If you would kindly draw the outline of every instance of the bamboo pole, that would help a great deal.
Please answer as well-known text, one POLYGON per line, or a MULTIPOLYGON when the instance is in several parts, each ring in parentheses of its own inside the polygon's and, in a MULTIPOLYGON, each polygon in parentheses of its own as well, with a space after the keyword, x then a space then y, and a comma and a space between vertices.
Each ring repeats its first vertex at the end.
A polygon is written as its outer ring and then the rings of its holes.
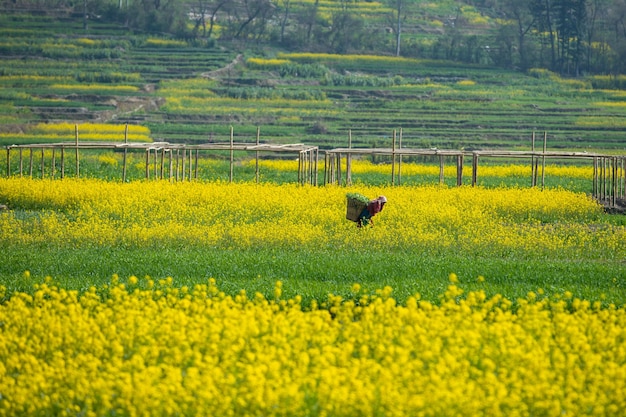
POLYGON ((149 172, 149 149, 146 149, 145 164, 145 172, 146 180, 148 180, 150 175, 149 172))
POLYGON ((542 190, 544 189, 545 185, 545 166, 546 156, 545 156, 547 145, 547 132, 544 131, 543 152, 542 160, 541 183, 542 190))
MULTIPOLYGON (((401 183, 401 171, 403 155, 400 153, 398 156, 398 161, 397 182, 399 186, 401 183)), ((402 145, 402 142, 403 130, 404 129, 400 128, 399 133, 399 138, 398 147, 400 150, 401 153, 402 145)))
POLYGON ((602 188, 600 192, 603 202, 606 198, 606 158, 602 157, 602 165, 600 169, 600 175, 602 178, 602 182, 599 184, 602 188))
MULTIPOLYGON (((257 149, 255 152, 255 182, 258 183, 260 178, 259 171, 259 152, 257 149)), ((257 127, 256 136, 256 141, 255 143, 257 147, 259 146, 260 142, 260 127, 257 127)))
POLYGON ((302 151, 300 151, 298 155, 298 161, 297 176, 297 180, 299 184, 302 184, 302 180, 301 176, 302 170, 302 151))
POLYGON ((7 160, 6 158, 7 163, 7 167, 6 171, 7 177, 10 177, 11 172, 10 167, 10 158, 11 148, 9 147, 7 147, 7 160))
POLYGON ((308 151, 304 149, 301 153, 303 161, 302 183, 304 185, 309 180, 309 176, 308 173, 310 169, 310 165, 309 163, 310 161, 308 157, 308 151))
POLYGON ((598 158, 594 156, 593 159, 593 175, 592 190, 592 194, 594 198, 598 199, 599 195, 598 190, 598 158))
POLYGON ((44 160, 45 155, 44 150, 45 150, 42 146, 41 151, 41 176, 42 180, 44 178, 45 170, 45 158, 44 160))
POLYGON ((179 181, 179 177, 180 161, 179 162, 180 156, 180 149, 177 148, 176 151, 175 173, 175 181, 177 182, 179 181))
POLYGON ((182 168, 181 172, 182 176, 182 182, 184 182, 185 181, 186 165, 187 152, 186 148, 183 148, 182 151, 183 152, 182 157, 182 168))
POLYGON ((309 175, 311 167, 310 160, 310 154, 308 150, 304 150, 302 151, 303 163, 304 161, 303 168, 304 168, 303 173, 303 184, 306 184, 310 179, 310 175, 309 175))
POLYGON ((169 181, 172 182, 173 178, 173 152, 171 148, 169 151, 168 160, 169 158, 169 172, 168 170, 169 177, 169 181))
POLYGON ((617 198, 617 159, 618 158, 615 157, 611 158, 612 170, 612 206, 616 208, 617 198))
POLYGON ((626 162, 626 158, 621 158, 622 164, 621 162, 620 189, 620 197, 624 199, 624 188, 626 185, 624 182, 626 178, 626 172, 624 172, 624 163, 626 162))
POLYGON ((125 146, 123 154, 123 167, 122 178, 122 182, 126 183, 127 171, 127 149, 125 146))
POLYGON ((327 172, 328 166, 328 154, 329 153, 325 152, 324 157, 324 179, 323 184, 324 186, 329 182, 327 181, 328 175, 328 170, 327 172))
MULTIPOLYGON (((123 165, 122 182, 126 182, 127 170, 127 156, 128 150, 127 146, 124 146, 123 159, 123 165)), ((128 124, 125 125, 124 139, 124 143, 127 144, 128 142, 128 124)))
POLYGON ((159 178, 162 180, 164 179, 165 163, 165 157, 166 149, 164 148, 161 149, 160 168, 160 174, 159 178))
POLYGON ((313 186, 314 184, 317 188, 317 172, 319 168, 319 157, 320 159, 319 152, 319 148, 315 147, 315 165, 313 168, 313 177, 314 175, 313 186))
POLYGON ((76 152, 76 177, 79 178, 80 174, 80 169, 79 148, 79 139, 78 128, 78 124, 75 124, 75 132, 76 152))
POLYGON ((51 171, 51 176, 53 180, 55 178, 56 170, 56 163, 55 152, 56 148, 53 148, 52 151, 51 171))
MULTIPOLYGON (((23 175, 23 149, 21 148, 19 148, 19 174, 21 178, 23 175)), ((9 160, 7 164, 9 168, 10 166, 10 162, 9 160)), ((10 173, 10 169, 9 172, 7 174, 8 177, 10 173)), ((7 148, 8 152, 10 148, 7 148)))
POLYGON ((341 185, 342 183, 342 179, 341 160, 342 158, 341 153, 338 153, 337 156, 337 174, 336 172, 337 178, 337 183, 341 185))
POLYGON ((473 154, 472 167, 472 187, 475 187, 477 183, 477 176, 478 162, 479 156, 478 158, 478 153, 474 152, 473 154))
POLYGON ((301 162, 300 167, 301 165, 300 178, 300 184, 303 185, 306 183, 306 173, 308 168, 306 155, 306 151, 302 150, 299 153, 301 162))
POLYGON ((444 159, 443 155, 439 155, 439 184, 442 185, 444 184, 444 159))
POLYGON ((61 148, 61 179, 63 179, 65 174, 65 148, 63 145, 61 148))
POLYGON ((395 162, 396 154, 395 156, 396 138, 396 131, 394 128, 392 138, 392 161, 391 182, 391 186, 395 185, 395 162))
MULTIPOLYGON (((346 184, 348 185, 352 185, 352 177, 351 173, 352 159, 352 154, 349 152, 346 157, 346 184)), ((349 129, 348 132, 348 148, 351 149, 352 147, 352 138, 351 129, 349 129)))
POLYGON ((459 154, 457 157, 457 186, 461 186, 463 183, 463 154, 459 154))
POLYGON ((531 155, 531 187, 534 187, 536 184, 536 173, 535 158, 534 154, 535 150, 535 133, 533 130, 531 138, 531 150, 532 154, 531 155))
POLYGON ((314 172, 316 168, 315 161, 314 149, 310 149, 308 153, 309 153, 309 184, 314 185, 315 183, 313 179, 314 177, 314 172))
POLYGON ((190 181, 192 180, 193 164, 192 158, 193 150, 194 149, 189 149, 188 154, 189 159, 188 164, 188 180, 190 181))
POLYGON ((31 179, 33 175, 33 168, 34 160, 33 162, 34 154, 32 146, 31 148, 29 148, 30 153, 29 156, 29 175, 31 179))
POLYGON ((234 166, 233 168, 234 160, 234 135, 233 126, 230 126, 230 167, 229 178, 229 182, 233 182, 234 170, 234 166))
POLYGON ((303 162, 302 185, 306 184, 310 177, 309 178, 310 162, 309 153, 306 149, 301 152, 303 160, 303 162))
POLYGON ((199 162, 198 158, 199 154, 199 149, 196 149, 195 156, 195 166, 194 171, 195 169, 194 175, 194 177, 197 181, 198 177, 198 162, 199 162))

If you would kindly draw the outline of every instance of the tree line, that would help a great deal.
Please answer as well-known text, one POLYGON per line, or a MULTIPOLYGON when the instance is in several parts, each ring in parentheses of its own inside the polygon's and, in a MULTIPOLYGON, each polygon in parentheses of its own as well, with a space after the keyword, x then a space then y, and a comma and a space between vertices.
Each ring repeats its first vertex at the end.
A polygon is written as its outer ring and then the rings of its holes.
POLYGON ((371 15, 360 13, 358 8, 359 0, 335 0, 336 6, 331 8, 317 0, 298 1, 294 0, 0 0, 4 9, 63 10, 83 16, 86 29, 91 19, 116 22, 134 30, 171 35, 182 38, 238 41, 259 44, 270 44, 293 50, 336 53, 366 53, 458 61, 470 64, 483 64, 525 71, 532 68, 543 68, 562 75, 575 77, 587 74, 626 74, 626 0, 467 0, 449 1, 453 6, 447 16, 440 16, 442 24, 435 30, 419 23, 428 19, 427 0, 380 0, 382 13, 371 15), (463 12, 465 5, 489 18, 478 28, 463 12))

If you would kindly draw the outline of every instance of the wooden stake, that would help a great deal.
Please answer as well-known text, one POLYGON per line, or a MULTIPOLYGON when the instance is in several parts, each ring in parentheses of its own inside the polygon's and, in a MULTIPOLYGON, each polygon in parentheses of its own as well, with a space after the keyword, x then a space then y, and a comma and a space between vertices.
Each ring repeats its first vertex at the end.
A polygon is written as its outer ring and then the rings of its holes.
POLYGON ((169 153, 169 179, 171 183, 173 179, 173 156, 172 154, 173 152, 170 148, 169 153))
POLYGON ((473 153, 472 170, 472 187, 475 187, 477 183, 477 176, 478 162, 478 158, 479 158, 477 153, 473 153))
MULTIPOLYGON (((124 146, 123 159, 123 167, 122 182, 126 182, 127 170, 127 156, 128 150, 127 146, 124 146)), ((127 144, 128 142, 128 124, 126 124, 125 127, 124 139, 124 143, 127 144)))
POLYGON ((547 132, 544 132, 543 150, 542 163, 542 182, 541 186, 543 191, 545 185, 545 164, 546 156, 545 156, 547 145, 547 132))
MULTIPOLYGON (((259 171, 259 152, 257 149, 255 152, 255 182, 258 183, 260 178, 259 171)), ((260 127, 257 127, 256 138, 256 146, 258 147, 260 143, 260 127)))
POLYGON ((183 148, 183 168, 181 171, 183 175, 182 176, 182 181, 185 182, 185 164, 187 161, 187 149, 183 148))
POLYGON ((53 179, 55 178, 56 170, 56 165, 55 152, 55 148, 53 148, 52 150, 52 154, 51 171, 52 169, 51 175, 53 179))
POLYGON ((233 178, 234 170, 233 172, 234 156, 234 137, 233 126, 230 126, 230 167, 229 178, 229 182, 233 182, 233 178))
POLYGON ((33 175, 33 157, 34 151, 33 153, 33 148, 30 148, 29 163, 29 175, 31 179, 33 175))
POLYGON ((392 145, 392 164, 391 185, 393 186, 395 183, 395 159, 396 135, 396 131, 394 128, 393 132, 392 145))
MULTIPOLYGON (((401 155, 398 155, 398 161, 397 182, 399 186, 401 183, 401 174, 402 160, 403 158, 402 153, 399 154, 401 155)), ((400 151, 401 152, 402 146, 402 142, 403 130, 404 129, 400 128, 399 135, 399 140, 398 147, 400 151)))
POLYGON ((160 179, 163 180, 164 178, 165 161, 165 157, 166 149, 164 148, 161 149, 160 169, 160 179))
POLYGON ((65 151, 64 153, 65 148, 63 145, 61 148, 61 179, 65 178, 64 177, 65 165, 65 151))
POLYGON ((439 155, 439 184, 442 185, 443 185, 444 181, 444 164, 443 155, 439 155))
POLYGON ((534 154, 535 150, 535 133, 533 130, 532 134, 531 143, 531 150, 533 154, 531 156, 531 187, 534 187, 536 184, 536 173, 535 158, 534 154))
POLYGON ((44 154, 44 149, 42 146, 41 151, 41 177, 43 180, 44 176, 45 167, 44 154))
POLYGON ((599 194, 598 191, 598 159, 597 157, 593 157, 593 175, 592 190, 592 194, 594 198, 598 199, 599 194))
POLYGON ((124 147, 123 158, 123 165, 122 182, 126 182, 127 172, 127 149, 128 148, 124 147))
POLYGON ((75 124, 75 133, 76 153, 76 176, 78 179, 80 175, 80 171, 79 152, 79 143, 78 126, 79 125, 75 124))
MULTIPOLYGON (((352 154, 349 152, 346 157, 346 182, 347 186, 352 184, 351 169, 352 154)), ((348 134, 348 148, 351 149, 352 147, 352 140, 351 129, 349 129, 348 134)))
POLYGON ((148 180, 150 175, 149 172, 149 149, 146 149, 145 164, 145 172, 146 180, 148 180))
POLYGON ((317 188, 317 172, 319 164, 319 160, 320 156, 319 155, 319 148, 315 148, 315 185, 317 188))
POLYGON ((175 174, 175 181, 178 182, 179 180, 179 171, 180 161, 179 163, 180 155, 180 149, 176 149, 176 155, 175 174))

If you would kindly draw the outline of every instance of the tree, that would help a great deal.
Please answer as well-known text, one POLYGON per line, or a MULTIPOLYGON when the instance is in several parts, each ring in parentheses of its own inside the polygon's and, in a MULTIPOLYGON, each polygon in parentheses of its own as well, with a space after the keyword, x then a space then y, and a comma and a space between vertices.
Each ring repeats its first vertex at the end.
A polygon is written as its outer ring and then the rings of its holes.
POLYGON ((534 16, 535 27, 541 35, 542 41, 541 43, 542 47, 542 51, 545 44, 544 40, 547 33, 548 44, 550 51, 550 62, 548 68, 555 71, 557 59, 555 31, 553 25, 553 9, 551 0, 531 0, 530 3, 531 12, 534 16))
POLYGON ((392 12, 389 13, 388 19, 388 23, 392 33, 394 34, 395 53, 396 57, 401 55, 401 43, 404 23, 409 17, 409 10, 412 6, 417 8, 421 0, 387 0, 389 8, 392 12))
POLYGON ((586 0, 555 0, 554 7, 558 43, 559 61, 558 69, 560 73, 579 75, 583 50, 582 46, 582 42, 585 37, 586 27, 586 0))
POLYGON ((346 10, 333 13, 331 26, 327 36, 329 41, 329 46, 332 51, 336 53, 345 53, 351 50, 358 49, 362 43, 362 38, 365 36, 363 19, 357 15, 346 10))
MULTIPOLYGON (((517 43, 517 52, 519 56, 519 67, 523 70, 528 69, 531 65, 528 55, 528 49, 526 39, 529 32, 535 25, 537 17, 533 15, 531 8, 528 2, 516 0, 502 0, 498 5, 497 13, 504 16, 506 20, 504 25, 508 25, 511 21, 515 28, 517 43)), ((514 62, 511 56, 510 62, 514 62)))
POLYGON ((283 15, 281 19, 280 26, 280 44, 284 43, 285 39, 285 28, 289 17, 290 9, 290 0, 283 0, 282 5, 284 10, 283 15))
POLYGON ((402 14, 404 10, 404 6, 405 0, 395 0, 395 24, 396 46, 395 55, 400 56, 401 39, 402 27, 402 14))

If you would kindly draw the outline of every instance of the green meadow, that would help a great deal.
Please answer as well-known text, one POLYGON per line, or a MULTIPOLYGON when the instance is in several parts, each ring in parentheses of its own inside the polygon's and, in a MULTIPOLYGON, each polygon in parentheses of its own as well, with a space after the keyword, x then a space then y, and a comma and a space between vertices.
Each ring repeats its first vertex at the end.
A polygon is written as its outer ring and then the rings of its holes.
MULTIPOLYGON (((231 129, 237 142, 255 142, 258 128, 262 143, 309 143, 323 150, 347 146, 350 137, 352 147, 390 147, 395 134, 396 145, 407 148, 530 150, 533 131, 541 148, 545 131, 547 149, 623 154, 626 106, 623 77, 590 76, 570 80, 541 69, 524 73, 444 61, 383 56, 294 53, 224 42, 191 41, 129 32, 121 27, 93 22, 85 32, 79 20, 58 21, 46 16, 7 15, 0 16, 0 145, 72 142, 77 128, 80 140, 124 141, 123 125, 139 136, 132 140, 194 144, 228 141, 231 129)), ((558 259, 536 259, 522 251, 503 257, 444 250, 433 253, 409 245, 403 250, 363 250, 355 248, 339 253, 333 251, 266 247, 261 249, 161 247, 75 247, 71 245, 22 244, 6 246, 0 273, 0 284, 24 291, 47 274, 80 288, 107 283, 113 273, 174 277, 176 283, 195 283, 217 274, 221 288, 234 294, 244 287, 271 294, 276 280, 284 280, 287 294, 303 293, 308 299, 325 297, 328 292, 348 293, 352 283, 361 281, 371 287, 387 284, 397 287, 402 300, 419 286, 427 299, 438 299, 452 271, 474 282, 477 276, 491 275, 491 290, 515 298, 542 287, 554 293, 578 289, 581 296, 623 304, 626 267, 621 259, 613 259, 610 250, 600 259, 573 255, 558 259), (260 283, 250 279, 258 271, 264 278, 260 283), (24 270, 34 271, 26 280, 24 270), (214 269, 202 269, 209 262, 214 269)), ((80 171, 84 177, 120 181, 120 153, 84 152, 80 171)), ((199 177, 208 183, 228 181, 229 155, 217 153, 201 162, 199 177)), ((591 233, 619 233, 624 227, 623 217, 601 213, 579 221, 572 227, 588 227, 591 233)), ((529 187, 530 179, 527 173, 514 177, 481 175, 478 186, 491 189, 529 187)), ((590 179, 547 175, 545 188, 569 190, 583 195, 590 192, 590 179)), ((11 210, 0 215, 24 219, 46 215, 47 208, 30 208, 11 204, 9 195, 0 194, 11 210)), ((389 187, 390 174, 384 170, 354 176, 356 186, 389 187)), ((295 183, 295 171, 263 167, 261 179, 266 182, 295 183)), ((238 155, 235 168, 235 182, 255 181, 254 169, 244 155, 238 155)), ((418 187, 438 184, 438 174, 403 175, 402 186, 418 187)), ((133 155, 129 165, 129 181, 141 181, 145 176, 145 163, 141 155, 133 155)), ((41 178, 41 155, 35 151, 32 164, 24 152, 25 175, 41 178)), ((404 162, 436 166, 436 160, 416 158, 404 162)), ((447 175, 443 188, 454 188, 454 176, 447 175)), ((18 172, 16 154, 13 150, 11 173, 18 172)), ((68 154, 67 175, 71 177, 74 164, 68 154)), ((44 154, 44 165, 50 166, 52 155, 44 154)), ((383 165, 390 161, 374 157, 372 162, 383 165)), ((576 165, 569 161, 559 161, 560 166, 576 165)), ((552 221, 567 224, 567 216, 552 221)), ((537 221, 529 215, 529 228, 537 221)))

